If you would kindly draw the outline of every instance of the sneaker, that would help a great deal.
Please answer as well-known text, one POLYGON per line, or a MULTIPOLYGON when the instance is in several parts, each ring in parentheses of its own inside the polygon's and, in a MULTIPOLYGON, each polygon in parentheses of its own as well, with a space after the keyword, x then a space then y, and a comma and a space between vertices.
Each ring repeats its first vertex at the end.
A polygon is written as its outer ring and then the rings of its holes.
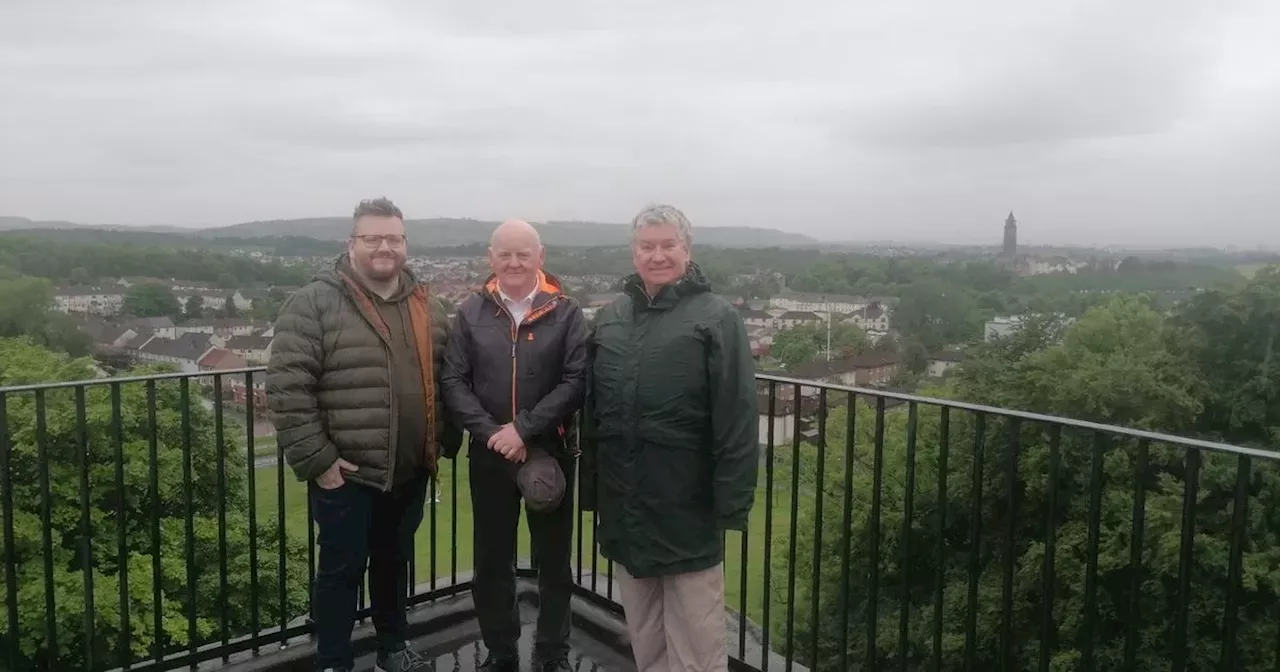
POLYGON ((430 661, 407 645, 397 651, 385 654, 379 653, 376 659, 374 670, 378 672, 422 672, 432 669, 430 661))
POLYGON ((485 660, 483 664, 478 668, 479 672, 519 672, 519 663, 518 659, 500 658, 490 654, 485 660))
POLYGON ((537 669, 540 672, 572 672, 572 668, 566 658, 555 658, 541 663, 537 669))

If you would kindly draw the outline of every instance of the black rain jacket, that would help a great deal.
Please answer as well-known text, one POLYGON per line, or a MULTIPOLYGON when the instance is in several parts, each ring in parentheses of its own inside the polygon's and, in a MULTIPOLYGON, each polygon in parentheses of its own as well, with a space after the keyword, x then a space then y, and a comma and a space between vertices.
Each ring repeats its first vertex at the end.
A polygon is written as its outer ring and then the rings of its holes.
POLYGON ((587 367, 585 318, 577 301, 563 294, 559 280, 543 272, 531 309, 519 326, 501 301, 496 280, 491 276, 482 289, 461 302, 454 320, 440 380, 447 411, 470 433, 471 459, 505 460, 486 446, 489 438, 505 423, 511 422, 526 445, 538 445, 558 455, 577 454, 574 420, 585 395, 587 367))

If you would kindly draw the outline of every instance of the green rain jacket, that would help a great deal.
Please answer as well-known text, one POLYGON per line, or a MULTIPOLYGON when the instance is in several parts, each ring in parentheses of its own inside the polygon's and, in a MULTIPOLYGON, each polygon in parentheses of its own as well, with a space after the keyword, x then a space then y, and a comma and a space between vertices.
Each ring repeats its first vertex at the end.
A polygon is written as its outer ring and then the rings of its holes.
POLYGON ((581 501, 585 509, 597 511, 599 526, 595 534, 603 553, 638 579, 704 570, 724 561, 723 529, 745 529, 754 500, 759 454, 754 364, 744 326, 735 308, 712 292, 705 275, 692 263, 684 277, 650 299, 635 274, 624 281, 624 294, 599 312, 588 346, 592 361, 584 419, 581 501))

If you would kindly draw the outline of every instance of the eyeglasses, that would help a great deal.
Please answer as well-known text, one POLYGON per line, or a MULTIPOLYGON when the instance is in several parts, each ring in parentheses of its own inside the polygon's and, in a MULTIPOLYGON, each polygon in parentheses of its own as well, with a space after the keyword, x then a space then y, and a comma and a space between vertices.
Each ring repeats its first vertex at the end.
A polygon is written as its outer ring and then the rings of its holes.
POLYGON ((354 235, 352 238, 360 241, 367 250, 375 250, 380 248, 384 241, 390 249, 400 249, 404 247, 406 243, 406 239, 405 235, 392 234, 388 235, 354 235))

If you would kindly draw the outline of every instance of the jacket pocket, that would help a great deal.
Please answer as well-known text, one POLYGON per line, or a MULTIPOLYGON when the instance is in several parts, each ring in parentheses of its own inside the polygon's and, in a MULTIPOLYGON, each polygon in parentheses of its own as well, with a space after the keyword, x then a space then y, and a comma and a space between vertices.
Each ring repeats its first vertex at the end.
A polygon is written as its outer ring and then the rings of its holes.
POLYGON ((637 483, 655 503, 671 511, 703 510, 711 505, 710 459, 705 450, 689 444, 645 441, 637 458, 639 468, 637 483))

